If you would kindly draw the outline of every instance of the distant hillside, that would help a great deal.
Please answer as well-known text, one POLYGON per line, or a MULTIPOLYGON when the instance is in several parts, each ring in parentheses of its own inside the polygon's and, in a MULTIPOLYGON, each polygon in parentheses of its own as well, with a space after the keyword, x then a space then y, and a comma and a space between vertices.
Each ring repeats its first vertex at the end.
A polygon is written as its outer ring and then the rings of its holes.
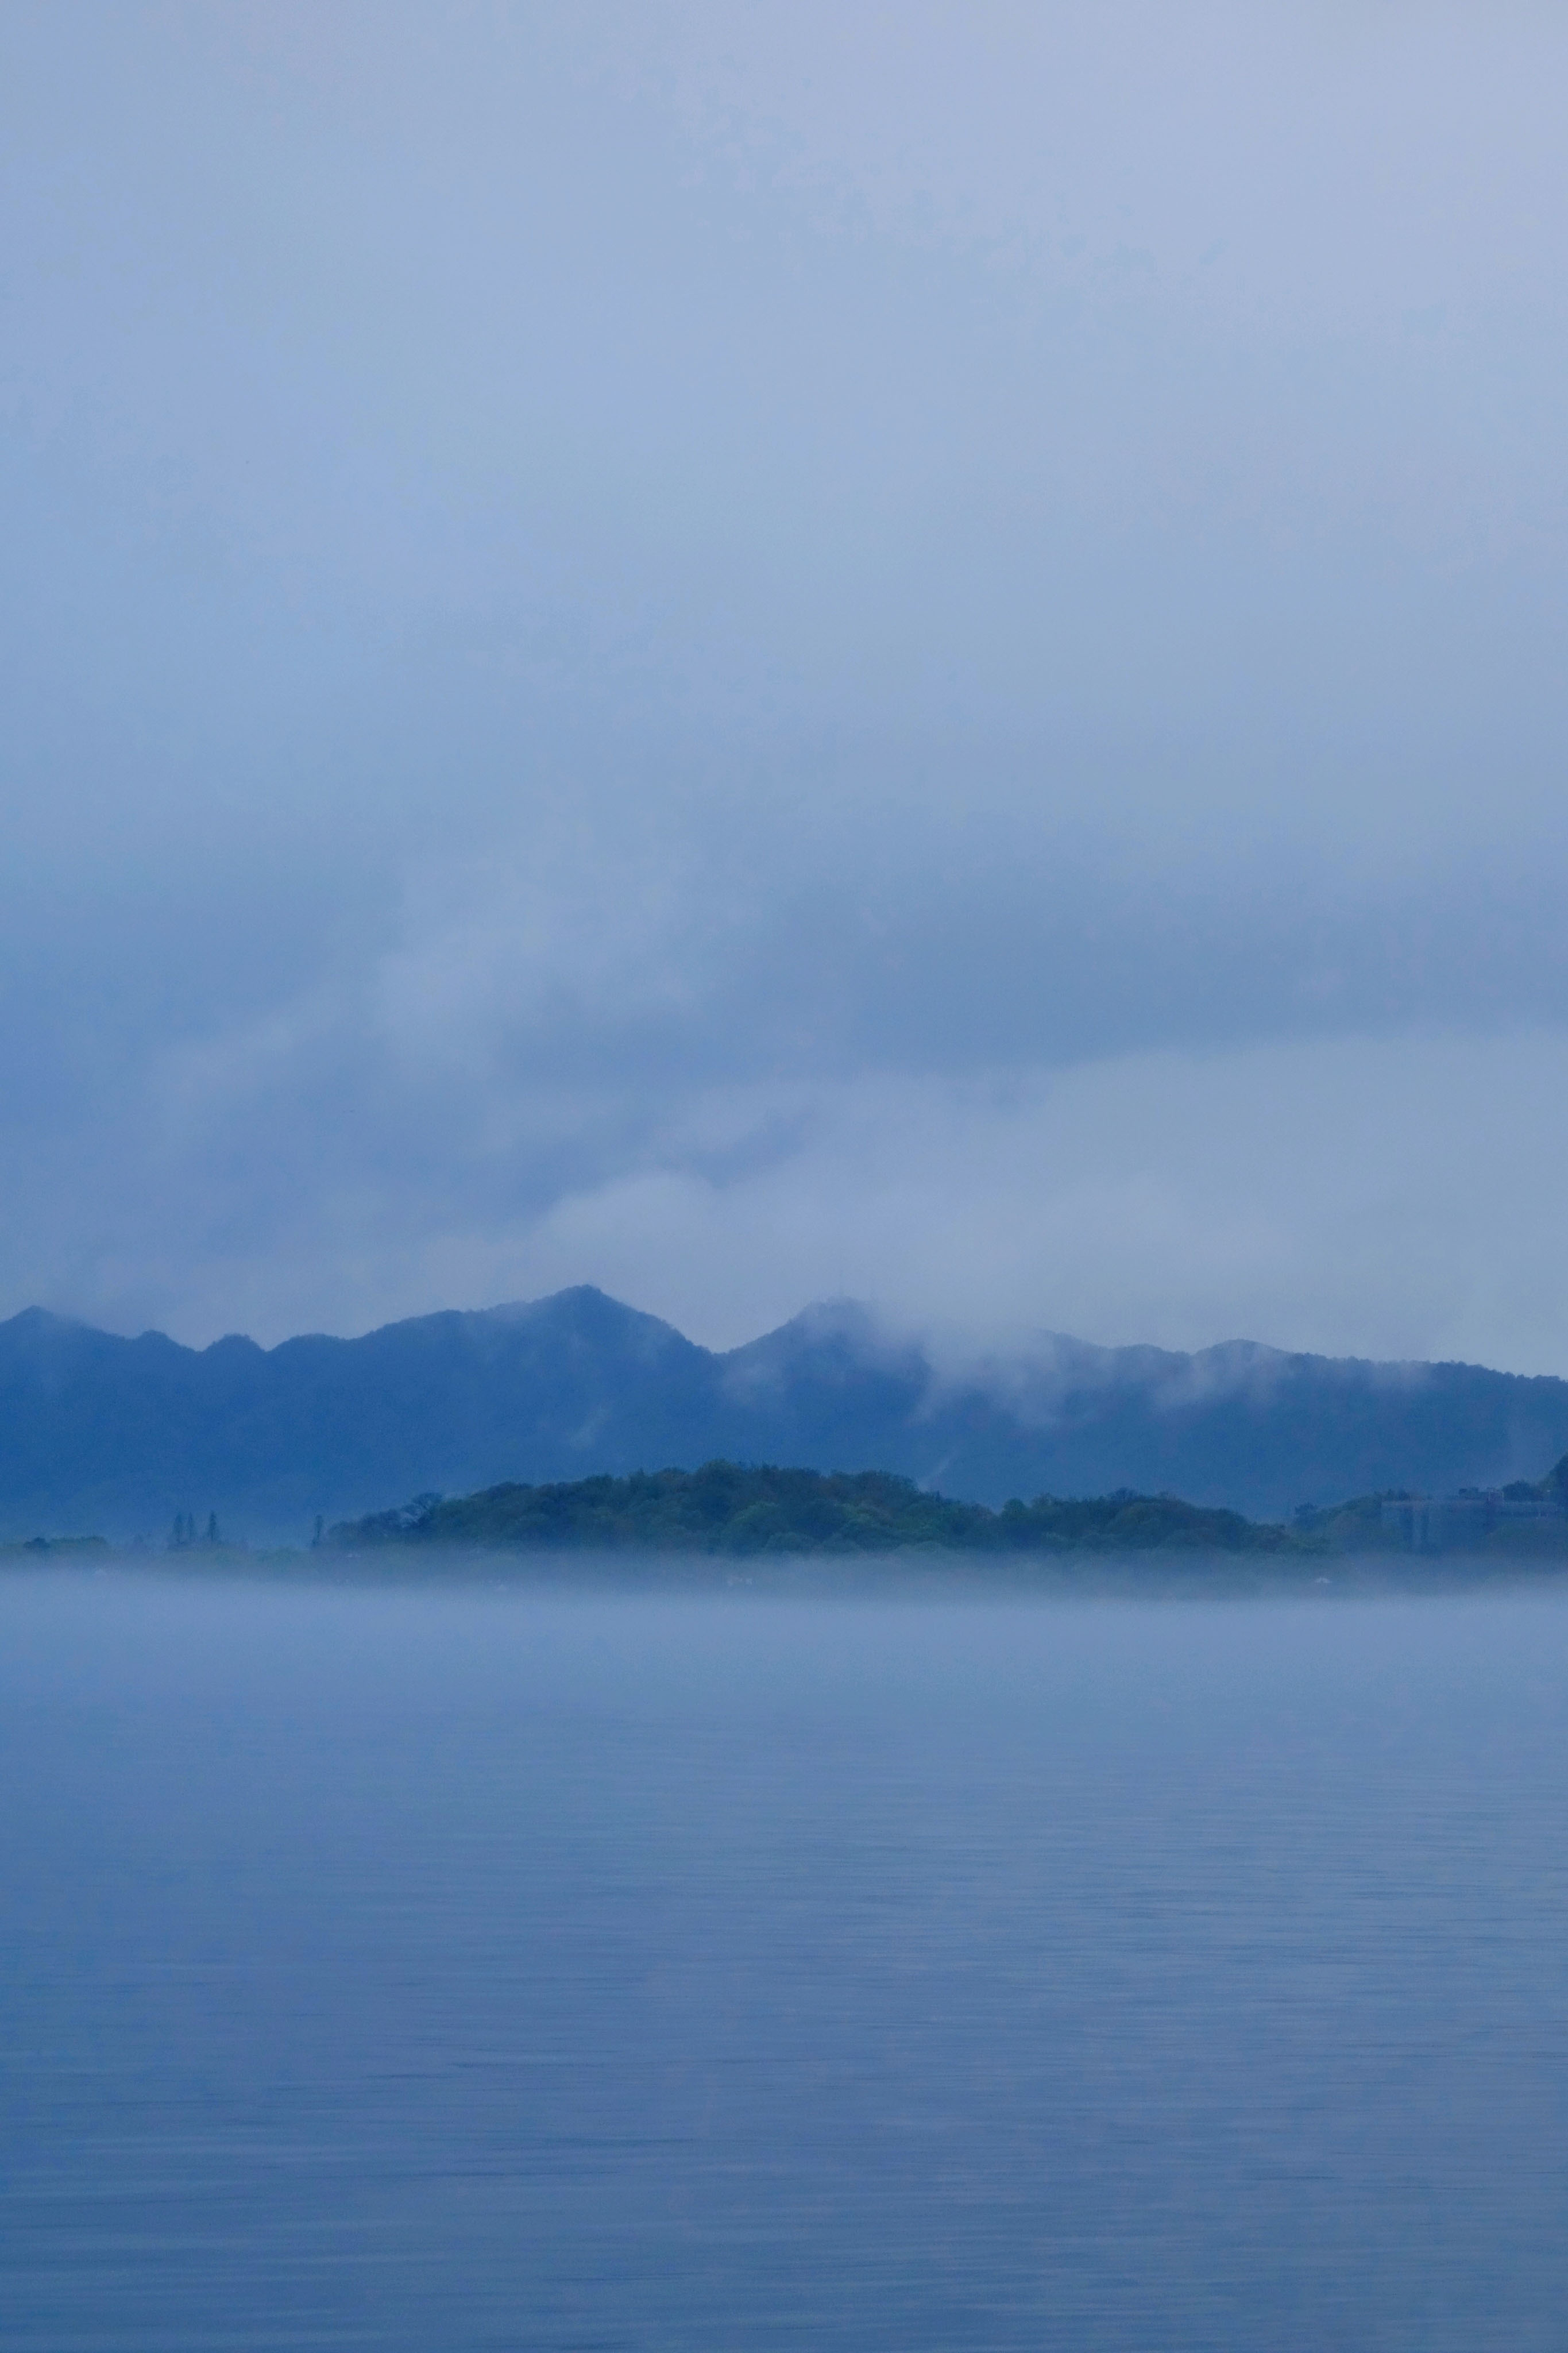
POLYGON ((1171 1498, 1131 1494, 1072 1501, 1010 1502, 1000 1513, 921 1490, 910 1481, 879 1472, 847 1474, 714 1461, 693 1472, 676 1470, 542 1485, 508 1482, 461 1499, 422 1497, 411 1504, 336 1525, 329 1533, 332 1548, 357 1551, 392 1546, 500 1548, 536 1551, 638 1549, 725 1555, 876 1554, 911 1548, 996 1554, 1167 1551, 1316 1552, 1279 1525, 1261 1525, 1226 1510, 1203 1510, 1171 1498))
POLYGON ((509 1481, 541 1484, 722 1459, 852 1472, 869 1463, 964 1502, 999 1505, 1011 1496, 1101 1495, 1124 1487, 1278 1520, 1296 1506, 1397 1487, 1436 1492, 1536 1478, 1568 1448, 1568 1383, 1460 1366, 1387 1365, 1289 1355, 1242 1342, 1189 1356, 1147 1348, 1103 1349, 1048 1335, 1014 1353, 944 1372, 915 1341, 888 1336, 863 1309, 819 1306, 749 1345, 719 1355, 589 1288, 527 1304, 416 1318, 350 1340, 307 1335, 266 1351, 239 1337, 192 1351, 155 1333, 126 1340, 33 1309, 0 1325, 0 1540, 90 1529, 114 1538, 165 1533, 176 1513, 217 1516, 232 1535, 300 1541, 319 1515, 342 1521, 419 1490, 465 1494, 509 1481))

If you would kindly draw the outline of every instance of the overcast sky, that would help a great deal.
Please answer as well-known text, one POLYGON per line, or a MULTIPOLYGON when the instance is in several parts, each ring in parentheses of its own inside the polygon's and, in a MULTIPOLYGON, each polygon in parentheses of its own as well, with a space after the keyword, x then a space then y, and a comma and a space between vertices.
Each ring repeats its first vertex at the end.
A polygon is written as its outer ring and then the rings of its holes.
POLYGON ((0 1313, 37 1301, 118 1328, 278 1337, 595 1282, 726 1345, 834 1293, 959 1332, 1033 1326, 1191 1346, 1237 1335, 1340 1353, 1454 1356, 1568 1374, 1568 16, 1559 8, 1376 5, 721 5, 10 0, 0 16, 1 763, 0 1313))

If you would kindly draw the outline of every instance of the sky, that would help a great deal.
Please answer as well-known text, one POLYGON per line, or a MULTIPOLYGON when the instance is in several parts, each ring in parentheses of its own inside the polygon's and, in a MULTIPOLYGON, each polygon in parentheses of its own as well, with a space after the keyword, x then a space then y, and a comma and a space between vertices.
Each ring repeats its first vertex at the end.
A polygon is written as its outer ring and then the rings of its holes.
POLYGON ((1045 1329, 1189 1348, 1224 1340, 1568 1373, 1568 802, 1567 16, 1548 7, 1355 5, 737 4, 11 0, 0 16, 0 1314, 37 1303, 120 1330, 276 1339, 595 1283, 724 1346, 837 1294, 961 1340, 1045 1329))

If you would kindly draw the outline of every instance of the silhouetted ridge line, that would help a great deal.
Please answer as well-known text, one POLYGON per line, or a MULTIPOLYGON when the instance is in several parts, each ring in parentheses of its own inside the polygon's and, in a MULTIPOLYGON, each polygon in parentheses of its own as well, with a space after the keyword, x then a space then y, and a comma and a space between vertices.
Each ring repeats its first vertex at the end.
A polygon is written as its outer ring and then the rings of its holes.
POLYGON ((71 1527, 158 1540, 178 1513, 216 1514, 237 1537, 303 1541, 319 1514, 332 1523, 377 1511, 391 1494, 477 1493, 508 1481, 539 1486, 712 1461, 791 1463, 820 1473, 857 1473, 868 1462, 961 1503, 1000 1506, 1009 1496, 1172 1494, 1260 1520, 1288 1520, 1298 1505, 1400 1489, 1433 1494, 1532 1478, 1568 1447, 1568 1383, 1455 1365, 1384 1365, 1289 1354, 1240 1341, 1190 1356, 1151 1348, 1106 1349, 1050 1334, 954 1367, 848 1302, 814 1308, 746 1345, 721 1354, 585 1285, 535 1302, 409 1319, 350 1340, 306 1334, 265 1350, 235 1335, 197 1351, 153 1332, 127 1339, 33 1309, 0 1325, 0 1540, 71 1527))

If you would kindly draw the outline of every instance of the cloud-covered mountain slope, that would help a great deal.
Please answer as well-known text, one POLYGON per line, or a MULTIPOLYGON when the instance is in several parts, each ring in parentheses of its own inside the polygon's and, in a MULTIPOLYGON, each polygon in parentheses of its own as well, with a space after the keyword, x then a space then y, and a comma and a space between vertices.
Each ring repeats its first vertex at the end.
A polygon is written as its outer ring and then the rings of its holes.
POLYGON ((1380 1487, 1442 1488, 1539 1475, 1568 1448, 1568 1382, 1459 1365, 1384 1365, 1287 1354, 1241 1342, 1188 1356, 1148 1348, 1101 1349, 1048 1335, 1017 1353, 940 1369, 918 1342, 889 1336, 854 1305, 818 1306, 749 1345, 719 1355, 593 1289, 581 1287, 528 1304, 410 1319, 351 1340, 305 1335, 267 1351, 238 1336, 194 1351, 153 1332, 129 1340, 32 1309, 0 1325, 0 1533, 11 1536, 72 1529, 161 1535, 176 1512, 216 1513, 227 1534, 301 1538, 318 1513, 345 1518, 426 1491, 465 1493, 510 1478, 535 1482, 731 1458, 834 1470, 891 1469, 973 1501, 1141 1488, 1266 1515, 1380 1487))

